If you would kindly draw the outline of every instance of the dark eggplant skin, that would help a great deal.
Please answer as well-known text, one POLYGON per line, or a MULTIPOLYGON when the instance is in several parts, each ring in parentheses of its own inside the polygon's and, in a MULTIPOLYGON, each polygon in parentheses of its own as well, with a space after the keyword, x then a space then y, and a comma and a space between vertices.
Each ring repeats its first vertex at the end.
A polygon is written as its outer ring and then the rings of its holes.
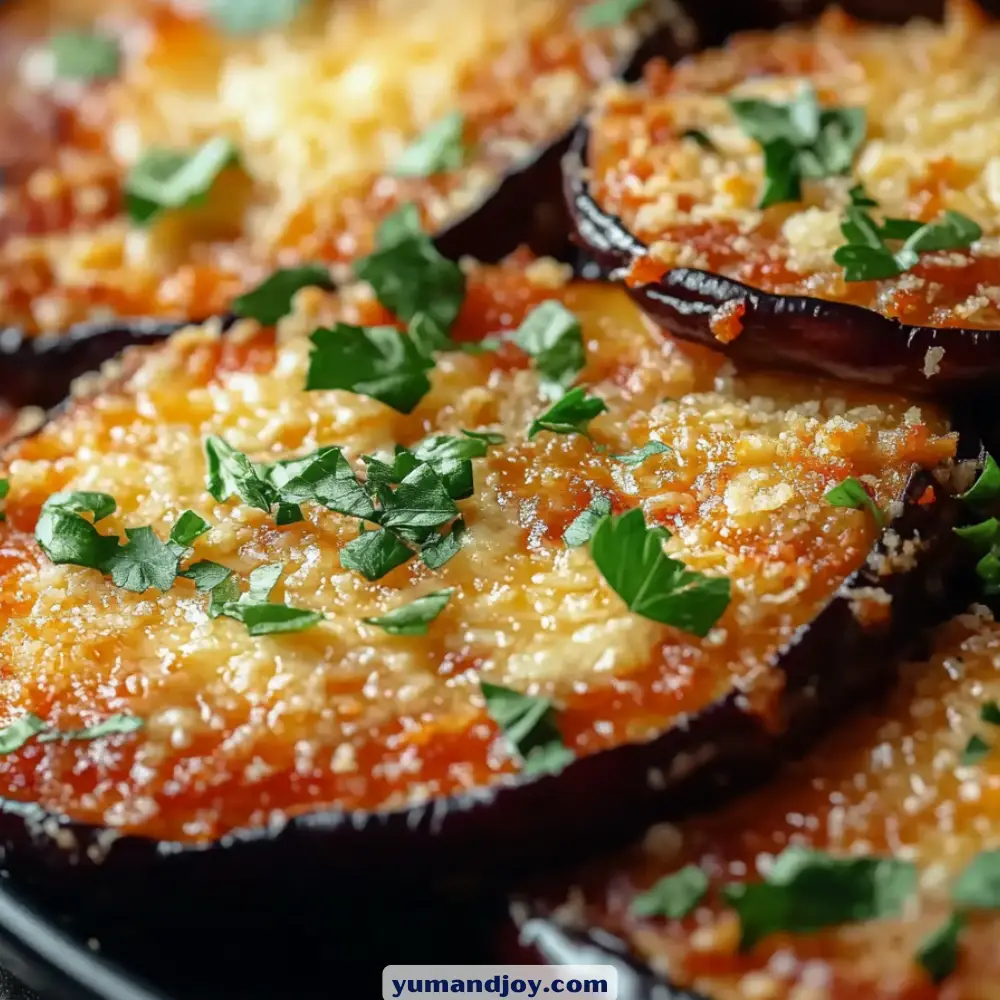
POLYGON ((892 596, 889 622, 864 627, 857 621, 843 590, 774 657, 785 678, 784 723, 778 732, 742 709, 743 695, 735 691, 645 743, 631 743, 575 760, 559 774, 524 778, 407 808, 373 812, 316 811, 264 828, 242 830, 204 845, 168 843, 77 823, 31 804, 0 799, 0 840, 7 866, 44 870, 57 880, 93 886, 122 899, 136 893, 148 894, 154 885, 189 886, 191 892, 243 892, 274 880, 315 879, 322 872, 345 885, 375 876, 405 885, 450 884, 500 886, 512 878, 578 861, 587 853, 624 843, 651 823, 703 809, 766 774, 791 749, 814 738, 823 718, 833 718, 892 673, 892 663, 917 643, 920 627, 930 626, 950 613, 958 592, 952 584, 967 562, 967 552, 950 530, 964 518, 964 506, 944 491, 931 474, 917 471, 907 484, 893 529, 903 541, 918 535, 925 543, 914 568, 881 578, 865 565, 847 580, 845 588, 880 586, 892 596), (938 497, 934 504, 919 504, 928 485, 935 485, 938 497))
MULTIPOLYGON (((659 281, 628 288, 630 296, 655 323, 672 336, 706 345, 743 363, 782 368, 881 386, 923 397, 953 397, 967 391, 990 389, 1000 384, 1000 330, 953 327, 941 328, 905 324, 863 307, 805 296, 771 294, 710 272, 689 268, 672 268, 659 281), (721 306, 739 306, 742 330, 731 342, 721 342, 710 327, 721 306), (936 361, 937 371, 929 376, 924 373, 925 365, 934 366, 934 349, 944 352, 936 361)), ((606 275, 615 276, 646 252, 647 247, 628 230, 622 220, 603 211, 589 193, 586 178, 586 153, 590 131, 582 125, 563 161, 564 193, 572 219, 575 239, 606 275)))

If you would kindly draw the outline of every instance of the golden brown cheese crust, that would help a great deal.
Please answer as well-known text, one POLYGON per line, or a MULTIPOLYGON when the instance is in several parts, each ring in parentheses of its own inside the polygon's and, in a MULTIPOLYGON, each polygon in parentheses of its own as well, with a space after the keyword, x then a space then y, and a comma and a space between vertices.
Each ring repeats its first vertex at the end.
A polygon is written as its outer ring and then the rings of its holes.
POLYGON ((887 704, 846 725, 776 781, 709 817, 652 828, 626 862, 596 873, 568 914, 600 922, 622 932, 657 971, 716 1000, 932 1000, 993 1000, 1000 977, 1000 917, 984 911, 970 914, 961 936, 958 968, 937 987, 913 959, 925 937, 948 919, 950 889, 959 873, 979 851, 998 849, 996 816, 1000 798, 1000 756, 995 749, 976 765, 961 765, 962 750, 974 734, 995 745, 996 730, 978 718, 983 703, 1000 697, 1000 626, 983 607, 938 630, 931 659, 905 667, 902 682, 887 704), (902 917, 837 927, 807 935, 774 934, 743 955, 738 952, 739 921, 715 893, 725 882, 758 880, 773 858, 792 843, 841 855, 874 854, 912 860, 920 872, 918 897, 902 917), (688 863, 698 864, 710 878, 710 896, 685 920, 639 919, 628 912, 636 893, 688 863))
POLYGON ((955 446, 939 414, 894 397, 808 380, 735 375, 719 355, 663 339, 646 325, 624 293, 604 285, 564 284, 559 266, 544 262, 476 271, 455 334, 462 341, 516 325, 538 301, 558 297, 581 318, 589 356, 582 380, 610 409, 590 424, 594 439, 545 433, 526 441, 528 423, 544 409, 537 377, 518 351, 439 354, 431 391, 408 417, 351 392, 303 392, 310 329, 339 315, 368 322, 388 319, 369 298, 343 302, 311 288, 274 339, 247 322, 224 339, 208 328, 185 331, 156 352, 132 355, 135 372, 6 452, 11 488, 0 538, 0 725, 31 711, 60 727, 126 710, 148 721, 141 733, 92 744, 35 745, 0 760, 0 794, 56 808, 75 817, 160 837, 197 840, 326 804, 356 807, 397 806, 491 782, 515 769, 484 710, 479 679, 556 698, 563 737, 577 755, 653 735, 739 684, 753 707, 766 714, 781 686, 772 656, 863 561, 877 531, 869 513, 828 505, 822 494, 847 475, 863 476, 883 508, 899 495, 910 468, 947 462, 955 446), (236 500, 218 504, 204 489, 203 438, 216 433, 257 459, 296 455, 336 442, 356 464, 362 454, 461 429, 499 429, 507 440, 475 463, 475 495, 458 503, 469 530, 464 548, 436 573, 414 560, 373 584, 341 568, 337 549, 357 534, 357 522, 309 504, 304 522, 284 527, 236 500), (195 558, 215 560, 244 574, 265 563, 285 563, 276 599, 325 613, 325 622, 301 633, 252 639, 238 622, 207 617, 205 596, 181 579, 167 592, 126 593, 93 570, 49 565, 31 537, 40 506, 51 492, 94 488, 114 495, 120 509, 101 530, 151 524, 162 537, 182 510, 192 508, 215 526, 195 543, 195 558), (703 641, 632 614, 602 579, 587 550, 565 548, 561 533, 599 490, 620 510, 642 504, 648 521, 670 527, 670 550, 695 569, 732 578, 733 601, 718 625, 703 641), (445 586, 456 592, 426 637, 396 638, 360 621, 445 586), (651 440, 674 449, 628 472, 611 458, 651 440))
POLYGON ((703 53, 668 70, 662 63, 648 66, 644 82, 633 88, 611 86, 593 122, 590 157, 593 168, 592 192, 604 210, 620 217, 650 249, 633 267, 634 282, 652 281, 674 267, 706 268, 773 293, 803 295, 862 305, 906 323, 995 328, 1000 322, 1000 85, 996 69, 1000 53, 1000 27, 966 4, 952 3, 945 26, 917 20, 903 27, 859 25, 833 10, 814 27, 794 27, 737 36, 722 49, 703 53), (823 107, 863 107, 867 114, 867 136, 856 156, 852 175, 804 181, 803 200, 757 209, 764 174, 762 148, 739 128, 727 104, 729 96, 788 101, 806 83, 813 85, 823 107), (933 222, 949 208, 976 220, 985 235, 968 250, 923 253, 918 264, 897 278, 846 283, 833 251, 847 242, 840 230, 852 186, 860 182, 885 216, 933 222), (716 149, 710 151, 683 133, 694 128, 706 134, 716 149))
POLYGON ((580 115, 592 90, 616 71, 651 22, 644 12, 619 27, 586 30, 579 25, 580 0, 428 0, 312 0, 291 26, 257 36, 228 38, 202 13, 202 4, 119 0, 17 0, 3 6, 4 71, 0 76, 0 166, 6 167, 7 186, 0 196, 0 323, 47 331, 107 315, 166 315, 186 319, 223 312, 234 295, 278 267, 301 261, 344 262, 368 252, 377 223, 403 202, 417 202, 428 229, 437 230, 474 207, 502 177, 563 133, 580 115), (144 229, 129 224, 122 211, 122 183, 129 166, 149 147, 190 149, 215 136, 226 136, 239 148, 246 170, 230 168, 215 182, 207 208, 170 211, 144 229), (56 80, 45 38, 69 27, 90 30, 95 22, 124 43, 120 77, 88 85, 56 80), (464 168, 426 178, 396 178, 391 169, 405 148, 431 125, 456 109, 465 115, 465 142, 474 150, 464 168))

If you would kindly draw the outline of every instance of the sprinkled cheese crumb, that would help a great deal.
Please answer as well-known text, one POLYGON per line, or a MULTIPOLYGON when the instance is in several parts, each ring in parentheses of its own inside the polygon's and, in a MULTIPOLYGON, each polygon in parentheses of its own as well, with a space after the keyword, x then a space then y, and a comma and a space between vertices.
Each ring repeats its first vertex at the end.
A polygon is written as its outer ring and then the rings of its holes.
POLYGON ((944 348, 936 346, 927 349, 924 360, 923 373, 926 378, 930 378, 936 375, 940 372, 940 364, 946 353, 944 348))

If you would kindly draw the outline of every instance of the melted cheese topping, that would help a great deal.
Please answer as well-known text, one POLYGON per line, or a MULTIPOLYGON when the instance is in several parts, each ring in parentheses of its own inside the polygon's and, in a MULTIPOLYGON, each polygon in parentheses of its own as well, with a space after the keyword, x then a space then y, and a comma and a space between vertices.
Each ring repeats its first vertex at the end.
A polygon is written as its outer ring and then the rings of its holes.
POLYGON ((957 970, 937 988, 914 961, 922 940, 946 921, 951 911, 949 892, 957 876, 979 851, 1000 848, 1000 753, 995 749, 976 765, 961 765, 962 751, 973 734, 996 746, 996 729, 978 719, 982 703, 1000 697, 1000 627, 983 607, 940 628, 929 661, 908 665, 890 702, 845 726, 775 782, 711 816, 678 825, 654 827, 623 869, 600 875, 590 890, 594 917, 623 932, 661 974, 719 1000, 766 997, 770 1000, 842 1000, 849 998, 927 1000, 934 997, 985 1000, 995 997, 1000 973, 1000 918, 985 911, 970 914, 961 936, 957 970), (781 934, 767 938, 746 954, 738 953, 739 919, 713 893, 726 882, 759 880, 779 853, 792 843, 843 855, 884 855, 914 861, 919 871, 919 892, 900 918, 840 926, 809 935, 781 934), (711 880, 712 892, 693 914, 681 922, 638 919, 627 913, 634 894, 688 863, 699 864, 711 880))
POLYGON ((897 398, 783 376, 738 378, 717 355, 660 339, 619 290, 588 284, 562 286, 559 267, 540 263, 476 272, 455 335, 464 340, 513 326, 541 299, 560 297, 583 321, 589 357, 582 379, 610 408, 590 425, 595 440, 547 433, 525 440, 530 421, 545 409, 536 375, 519 352, 439 355, 431 391, 408 417, 351 392, 304 392, 309 330, 339 314, 353 320, 388 320, 370 299, 340 303, 313 288, 297 296, 298 314, 283 322, 277 344, 249 322, 222 339, 211 328, 191 329, 142 359, 121 384, 85 400, 6 454, 12 486, 0 535, 0 722, 30 710, 61 727, 126 709, 148 721, 138 736, 94 744, 36 745, 0 760, 0 792, 43 803, 78 817, 163 837, 204 840, 239 826, 331 803, 354 807, 400 805, 494 781, 516 769, 483 709, 480 678, 557 699, 564 738, 578 755, 652 735, 739 685, 757 711, 769 712, 781 687, 771 657, 863 561, 877 531, 869 513, 828 505, 822 494, 847 475, 865 476, 882 507, 899 495, 912 465, 936 466, 955 451, 940 417, 897 398), (219 504, 205 491, 203 438, 217 433, 258 460, 294 455, 336 442, 350 458, 463 428, 498 428, 507 440, 475 463, 475 495, 459 503, 469 533, 462 551, 435 573, 415 560, 372 584, 341 567, 337 550, 357 534, 357 522, 309 504, 304 522, 286 526, 234 500, 219 504), (214 525, 195 545, 195 558, 216 560, 245 576, 252 568, 281 560, 285 568, 275 599, 324 612, 325 622, 302 633, 254 639, 235 620, 208 618, 205 596, 181 579, 166 594, 125 592, 93 570, 49 565, 30 535, 44 498, 66 488, 113 493, 120 511, 100 524, 105 532, 151 523, 162 538, 181 511, 191 507, 214 525), (620 511, 638 505, 675 534, 668 548, 693 568, 731 577, 734 597, 718 626, 703 641, 630 613, 603 580, 585 548, 566 549, 561 533, 599 491, 620 511), (360 621, 447 585, 456 593, 426 637, 396 638, 360 621), (629 471, 610 458, 654 439, 673 449, 629 471))
POLYGON ((14 79, 0 80, 6 111, 0 115, 0 165, 13 166, 0 206, 0 322, 47 330, 110 314, 201 317, 224 311, 233 296, 276 266, 303 260, 337 263, 368 252, 378 222, 403 202, 417 202, 428 228, 434 231, 472 209, 508 173, 532 158, 577 120, 590 93, 625 61, 653 16, 643 12, 616 28, 588 30, 579 27, 579 0, 311 0, 295 21, 281 30, 237 38, 224 36, 201 12, 201 3, 25 2, 5 5, 0 22, 14 79), (190 149, 215 136, 228 136, 239 150, 244 168, 224 171, 204 208, 170 211, 145 228, 131 227, 122 214, 122 182, 128 168, 150 147, 190 149), (123 42, 121 77, 88 86, 57 79, 44 37, 65 27, 91 24, 95 7, 103 12, 98 24, 123 42), (470 150, 465 167, 426 178, 396 178, 391 171, 404 148, 453 110, 465 115, 464 141, 470 150))
POLYGON ((593 192, 604 209, 621 217, 651 249, 634 267, 634 281, 651 281, 673 267, 704 268, 779 294, 803 294, 859 304, 909 323, 994 327, 1000 324, 1000 38, 1000 29, 964 4, 953 3, 945 26, 917 20, 903 27, 857 25, 834 11, 816 26, 737 36, 724 49, 706 52, 668 71, 663 64, 650 67, 644 82, 633 89, 617 86, 608 91, 592 131, 593 192), (868 133, 856 157, 852 175, 804 181, 803 201, 757 209, 763 181, 763 149, 738 126, 727 104, 730 96, 789 101, 805 84, 812 84, 823 107, 864 107, 868 133), (847 283, 832 254, 847 242, 839 229, 849 202, 848 190, 859 181, 879 205, 874 214, 932 222, 946 210, 961 212, 979 223, 985 236, 968 250, 928 253, 900 278, 847 283), (682 134, 693 128, 705 133, 716 148, 710 151, 682 134))

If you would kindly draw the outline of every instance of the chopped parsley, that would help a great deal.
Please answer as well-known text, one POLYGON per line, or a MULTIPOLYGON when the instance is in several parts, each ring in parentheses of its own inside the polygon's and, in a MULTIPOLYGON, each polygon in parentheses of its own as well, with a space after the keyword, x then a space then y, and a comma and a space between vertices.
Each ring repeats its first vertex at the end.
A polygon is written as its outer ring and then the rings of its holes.
POLYGON ((611 514, 612 508, 610 499, 606 496, 600 494, 593 496, 588 506, 566 527, 562 537, 565 544, 569 547, 578 547, 590 541, 597 527, 605 517, 611 514))
POLYGON ((307 0, 208 0, 207 10, 210 17, 226 32, 233 35, 245 35, 254 34, 280 27, 290 22, 304 5, 307 0))
POLYGON ((976 764, 988 756, 992 749, 990 744, 979 736, 975 734, 969 738, 963 751, 960 759, 960 763, 965 766, 970 766, 976 764))
POLYGON ((235 495, 251 507, 269 513, 276 500, 273 486, 267 482, 247 456, 234 448, 220 437, 210 436, 204 441, 207 465, 206 484, 209 493, 220 503, 235 495))
POLYGON ((836 486, 826 492, 825 498, 831 506, 870 511, 876 522, 880 526, 884 525, 885 521, 883 513, 878 507, 862 482, 855 477, 849 476, 836 486))
MULTIPOLYGON (((5 500, 9 493, 10 485, 9 480, 5 478, 0 478, 0 500, 5 500)), ((6 514, 5 510, 0 509, 0 521, 6 520, 6 514)))
POLYGON ((108 563, 119 547, 119 539, 114 536, 103 536, 94 525, 117 510, 115 500, 107 494, 79 491, 53 494, 43 504, 35 531, 36 540, 49 559, 56 565, 76 565, 105 572, 108 563), (93 515, 93 522, 83 517, 84 512, 93 515))
POLYGON ((380 528, 374 531, 362 530, 356 538, 341 548, 340 553, 341 564, 345 569, 354 570, 370 581, 380 579, 392 570, 405 563, 414 555, 414 551, 392 532, 380 528))
POLYGON ((578 387, 570 390, 530 424, 528 435, 529 440, 543 431, 561 434, 579 434, 590 437, 587 426, 592 419, 607 411, 607 407, 603 400, 597 397, 588 396, 584 388, 578 387))
POLYGON ((311 336, 313 347, 310 357, 306 386, 307 390, 342 389, 376 399, 401 413, 410 413, 430 389, 427 371, 433 367, 433 361, 419 351, 410 337, 391 326, 360 327, 338 322, 333 328, 318 328, 311 336))
POLYGON ((890 278, 903 273, 918 263, 921 253, 938 250, 966 248, 983 235, 978 223, 957 212, 947 210, 942 221, 924 224, 910 220, 888 218, 880 225, 859 206, 850 206, 840 229, 848 242, 834 252, 834 260, 844 268, 844 279, 849 282, 890 278), (902 246, 894 249, 888 243, 902 241, 902 246))
POLYGON ((156 148, 148 150, 130 170, 125 181, 126 208, 131 219, 140 224, 149 222, 164 210, 177 209, 204 204, 213 185, 224 170, 238 161, 237 150, 228 139, 217 137, 207 141, 196 150, 185 152, 156 148))
POLYGON ((51 39, 49 45, 53 58, 56 77, 86 82, 112 78, 118 75, 120 63, 120 52, 118 43, 114 38, 95 32, 70 31, 56 34, 51 39))
POLYGON ((917 953, 917 960, 935 983, 940 983, 955 969, 958 957, 958 940, 965 921, 961 914, 953 913, 946 922, 933 931, 922 940, 917 953))
POLYGON ((645 892, 635 897, 630 908, 633 915, 644 917, 660 916, 672 919, 680 919, 692 912, 705 895, 709 884, 707 876, 697 865, 689 864, 678 871, 661 879, 645 892))
POLYGON ((535 367, 542 379, 542 392, 548 399, 557 399, 565 393, 585 365, 585 351, 581 323, 560 301, 548 300, 533 309, 523 321, 515 334, 516 343, 522 350, 533 358, 535 367))
POLYGON ((112 735, 129 734, 137 731, 144 726, 143 719, 123 713, 113 715, 101 723, 73 730, 52 730, 39 716, 29 713, 0 730, 0 755, 7 755, 20 749, 37 736, 39 743, 78 740, 85 741, 97 739, 112 735))
POLYGON ((820 108, 815 91, 812 87, 804 87, 790 103, 774 103, 761 99, 730 99, 730 108, 743 132, 759 143, 763 149, 765 183, 758 205, 761 209, 778 203, 801 201, 803 179, 816 179, 847 173, 851 168, 855 154, 864 138, 866 127, 866 116, 863 108, 820 108))
POLYGON ((422 636, 428 633, 430 624, 441 614, 454 592, 451 587, 430 593, 398 607, 380 616, 363 618, 362 622, 379 627, 391 635, 402 636, 422 636))
POLYGON ((961 873, 952 890, 952 900, 958 906, 976 909, 1000 909, 1000 850, 981 851, 961 873))
POLYGON ((864 187, 861 183, 857 183, 848 190, 848 196, 852 205, 859 207, 876 207, 878 203, 868 195, 864 187))
POLYGON ((837 858, 822 852, 799 847, 788 847, 776 860, 764 881, 755 883, 732 883, 723 889, 724 897, 738 913, 741 923, 741 949, 745 950, 769 935, 783 931, 811 933, 826 927, 877 919, 898 914, 904 903, 917 889, 917 872, 912 863, 889 858, 863 857, 837 858))
POLYGON ((262 324, 268 326, 273 325, 291 312, 293 298, 297 292, 306 287, 316 287, 329 290, 334 287, 328 267, 318 264, 306 264, 301 266, 276 270, 256 287, 234 299, 232 309, 237 316, 255 319, 262 324))
POLYGON ((647 0, 594 0, 580 13, 580 22, 583 27, 590 29, 616 26, 627 20, 631 14, 640 9, 647 0))
POLYGON ((448 523, 458 516, 459 511, 440 476, 430 465, 421 463, 401 481, 395 492, 385 494, 380 521, 384 528, 409 529, 434 528, 448 523))
POLYGON ((212 529, 210 523, 193 511, 187 509, 180 516, 170 533, 170 540, 181 546, 188 547, 197 539, 212 529))
POLYGON ((979 716, 981 720, 995 726, 1000 726, 1000 706, 994 699, 983 703, 981 707, 979 716))
POLYGON ((0 755, 5 755, 17 751, 25 745, 34 737, 46 728, 44 721, 36 715, 30 713, 0 729, 0 755))
POLYGON ((565 745, 555 721, 555 709, 552 701, 545 698, 526 695, 509 688, 481 681, 481 690, 486 702, 487 712, 500 728, 509 744, 522 761, 522 773, 529 775, 552 773, 562 770, 575 757, 565 745))
POLYGON ((193 564, 179 574, 182 577, 192 580, 199 591, 213 591, 234 575, 232 570, 212 561, 204 560, 193 564))
POLYGON ((605 580, 633 612, 649 619, 703 637, 711 630, 728 606, 730 598, 730 580, 725 577, 710 577, 689 569, 679 560, 671 558, 663 551, 663 544, 671 535, 664 527, 646 527, 642 509, 637 508, 619 516, 607 516, 598 524, 590 541, 590 553, 605 580))
MULTIPOLYGON (((238 592, 238 586, 234 587, 232 578, 227 578, 217 586, 225 589, 216 605, 214 617, 219 615, 229 617, 244 624, 250 636, 297 632, 303 631, 323 620, 323 615, 318 612, 294 608, 285 604, 270 603, 269 598, 280 577, 283 567, 280 562, 257 568, 250 573, 248 581, 249 587, 248 591, 234 599, 234 591, 238 592)), ((213 597, 217 596, 213 590, 213 597)))
POLYGON ((152 587, 164 592, 171 588, 179 573, 180 562, 186 551, 185 547, 171 541, 165 543, 158 538, 150 526, 126 529, 127 543, 122 545, 115 538, 116 548, 100 569, 110 574, 114 583, 123 589, 141 594, 152 587))
POLYGON ((447 171, 460 169, 464 164, 467 152, 463 139, 466 118, 460 111, 453 111, 426 129, 424 133, 411 143, 396 162, 392 173, 404 177, 426 177, 447 171))
POLYGON ((610 456, 616 461, 630 467, 638 466, 654 455, 663 454, 671 452, 671 448, 659 441, 651 441, 639 448, 629 453, 610 456))
POLYGON ((423 544, 420 550, 420 556, 425 565, 432 570, 438 569, 456 555, 460 549, 465 531, 465 521, 460 517, 442 534, 434 536, 423 544))

